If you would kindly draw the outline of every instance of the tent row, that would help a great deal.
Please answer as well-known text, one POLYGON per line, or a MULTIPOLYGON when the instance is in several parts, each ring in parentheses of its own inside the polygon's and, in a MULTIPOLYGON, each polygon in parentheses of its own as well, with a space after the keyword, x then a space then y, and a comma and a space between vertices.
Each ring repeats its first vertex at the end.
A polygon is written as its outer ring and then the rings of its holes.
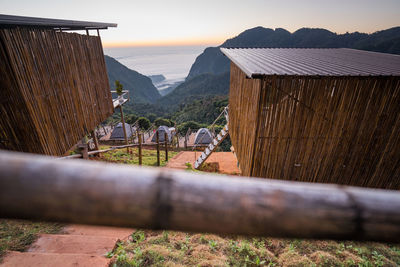
MULTIPOLYGON (((171 143, 173 138, 176 134, 176 131, 174 127, 161 126, 149 137, 148 142, 156 143, 156 131, 159 135, 159 142, 165 142, 165 134, 167 134, 168 143, 171 143)), ((209 129, 205 128, 200 128, 197 132, 192 134, 194 137, 190 143, 193 143, 193 145, 198 145, 200 146, 207 145, 212 142, 213 136, 209 129)), ((124 136, 123 125, 122 123, 118 123, 112 131, 111 135, 109 140, 118 141, 124 140, 124 136)), ((130 125, 125 122, 125 127, 128 139, 132 138, 137 130, 136 127, 130 125)))

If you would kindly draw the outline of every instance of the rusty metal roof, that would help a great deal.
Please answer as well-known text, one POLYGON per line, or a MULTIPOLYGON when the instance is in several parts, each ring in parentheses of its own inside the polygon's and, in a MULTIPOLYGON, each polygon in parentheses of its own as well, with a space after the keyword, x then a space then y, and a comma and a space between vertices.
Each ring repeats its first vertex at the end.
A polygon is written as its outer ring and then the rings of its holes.
POLYGON ((288 75, 311 76, 400 76, 400 55, 389 54, 373 52, 344 48, 221 48, 221 51, 249 77, 256 78, 269 75, 288 75))
POLYGON ((8 15, 0 14, 0 27, 6 28, 10 27, 21 26, 37 28, 52 29, 75 30, 103 29, 107 29, 109 27, 117 27, 117 24, 111 23, 94 22, 84 21, 79 21, 58 19, 54 19, 33 17, 20 16, 8 15))

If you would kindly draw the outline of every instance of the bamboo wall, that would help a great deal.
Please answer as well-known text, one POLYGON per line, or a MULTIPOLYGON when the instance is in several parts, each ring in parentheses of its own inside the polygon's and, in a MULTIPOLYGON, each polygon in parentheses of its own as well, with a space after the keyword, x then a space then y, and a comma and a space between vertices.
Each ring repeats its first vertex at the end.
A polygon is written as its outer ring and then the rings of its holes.
POLYGON ((261 80, 246 79, 245 75, 235 64, 231 63, 230 85, 229 102, 229 132, 232 143, 239 161, 241 170, 243 175, 250 176, 250 170, 252 166, 254 151, 254 144, 256 136, 256 132, 259 102, 259 98, 261 86, 261 80))
POLYGON ((0 148, 28 152, 55 155, 62 155, 84 136, 113 113, 113 107, 100 37, 83 35, 72 33, 62 33, 49 30, 42 30, 22 28, 0 29, 0 106, 1 110, 0 123, 0 148))
POLYGON ((264 78, 258 95, 260 104, 256 104, 257 87, 261 80, 246 79, 244 74, 236 66, 232 66, 230 96, 230 131, 243 175, 299 181, 346 184, 366 187, 400 189, 400 77, 312 77, 274 76, 264 78), (257 126, 250 122, 257 119, 257 126), (259 112, 247 112, 257 108, 259 112), (244 127, 246 132, 240 132, 244 127), (254 150, 254 156, 250 155, 254 150), (242 95, 247 93, 248 97, 242 95))

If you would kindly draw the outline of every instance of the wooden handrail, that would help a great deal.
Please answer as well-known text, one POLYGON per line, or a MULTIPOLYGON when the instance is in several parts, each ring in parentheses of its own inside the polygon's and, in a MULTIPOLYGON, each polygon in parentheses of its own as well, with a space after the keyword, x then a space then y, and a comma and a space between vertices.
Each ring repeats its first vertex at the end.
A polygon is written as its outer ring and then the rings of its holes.
POLYGON ((55 221, 74 223, 106 225, 152 229, 163 229, 224 234, 239 234, 276 237, 317 238, 398 242, 400 235, 400 193, 396 191, 360 188, 325 184, 316 184, 207 174, 205 175, 184 171, 170 171, 163 168, 146 168, 79 160, 57 161, 51 157, 4 151, 0 151, 0 217, 55 221))

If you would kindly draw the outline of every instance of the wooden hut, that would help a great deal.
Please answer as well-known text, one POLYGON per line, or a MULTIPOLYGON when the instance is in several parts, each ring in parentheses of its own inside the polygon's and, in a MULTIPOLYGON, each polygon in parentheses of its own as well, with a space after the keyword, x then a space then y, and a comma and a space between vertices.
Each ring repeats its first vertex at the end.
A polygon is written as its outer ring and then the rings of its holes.
POLYGON ((55 155, 62 155, 82 138, 114 112, 104 59, 102 44, 98 30, 116 26, 116 24, 101 23, 0 15, 0 114, 0 148, 28 152, 55 155), (66 31, 79 31, 84 29, 84 35, 80 34, 66 31), (90 30, 95 32, 97 36, 88 35, 90 30))
POLYGON ((235 49, 221 48, 222 52, 231 60, 229 107, 229 132, 243 175, 279 179, 312 182, 334 183, 368 187, 400 189, 400 56, 349 49, 235 49))

